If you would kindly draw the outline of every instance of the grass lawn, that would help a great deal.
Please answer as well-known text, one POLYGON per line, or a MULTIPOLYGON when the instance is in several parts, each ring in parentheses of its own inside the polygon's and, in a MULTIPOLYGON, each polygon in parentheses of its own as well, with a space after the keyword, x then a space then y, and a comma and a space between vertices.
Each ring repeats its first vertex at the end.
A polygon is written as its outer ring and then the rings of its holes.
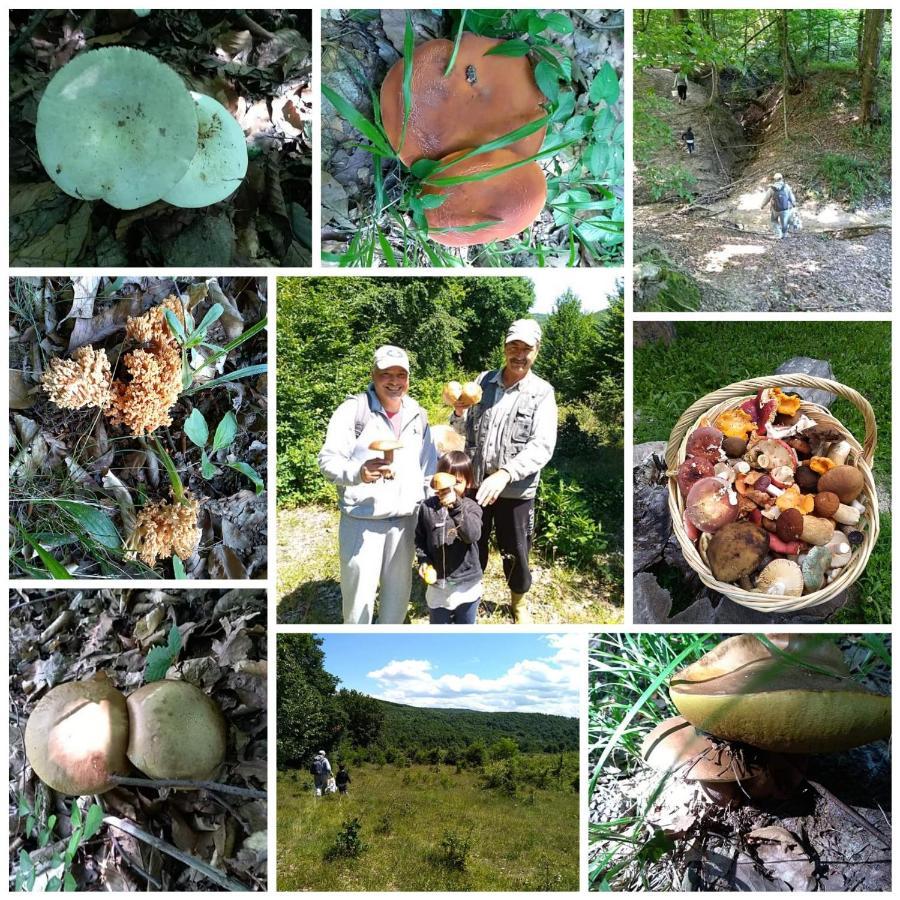
POLYGON ((523 785, 513 797, 480 787, 477 773, 448 766, 415 765, 407 768, 366 764, 352 769, 349 796, 314 797, 310 777, 304 772, 281 772, 278 777, 277 890, 368 891, 436 891, 440 890, 573 891, 578 889, 579 852, 578 793, 565 784, 551 791, 523 785), (345 824, 355 819, 360 823, 358 837, 364 846, 358 857, 325 858, 345 824), (456 866, 449 861, 447 847, 455 851, 456 866))
MULTIPOLYGON (((670 346, 652 343, 634 351, 633 364, 634 443, 667 440, 674 424, 685 409, 700 396, 737 381, 772 374, 778 366, 795 355, 829 360, 836 380, 859 391, 872 405, 879 431, 873 471, 880 492, 889 496, 891 484, 891 381, 890 322, 676 322, 676 338, 670 346)), ((881 512, 881 534, 864 575, 856 584, 857 598, 835 618, 836 622, 877 623, 890 622, 890 513, 881 512)), ((848 401, 839 398, 830 409, 861 443, 864 436, 862 417, 848 401)))

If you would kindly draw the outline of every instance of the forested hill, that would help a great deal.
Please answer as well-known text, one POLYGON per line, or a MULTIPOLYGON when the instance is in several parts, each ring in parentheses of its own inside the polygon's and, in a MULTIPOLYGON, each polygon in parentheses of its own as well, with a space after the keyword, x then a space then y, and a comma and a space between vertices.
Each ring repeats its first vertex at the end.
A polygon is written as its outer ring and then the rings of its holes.
POLYGON ((515 740, 523 752, 553 752, 563 750, 578 750, 579 719, 535 713, 505 712, 483 712, 464 709, 430 708, 416 707, 377 700, 384 713, 383 734, 389 735, 391 745, 400 748, 414 745, 429 748, 435 746, 446 748, 453 746, 462 747, 481 740, 488 745, 501 738, 507 737, 515 740))

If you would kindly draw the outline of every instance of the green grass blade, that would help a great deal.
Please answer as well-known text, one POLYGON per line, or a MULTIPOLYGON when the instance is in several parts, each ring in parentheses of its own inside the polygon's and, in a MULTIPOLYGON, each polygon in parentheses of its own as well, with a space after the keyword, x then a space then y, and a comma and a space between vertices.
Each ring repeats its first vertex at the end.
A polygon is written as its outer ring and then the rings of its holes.
POLYGON ((256 364, 258 365, 247 366, 211 380, 202 384, 192 386, 185 394, 187 396, 194 394, 202 390, 208 389, 243 378, 265 373, 267 370, 267 364, 256 364))
POLYGON ((162 462, 169 478, 175 500, 180 503, 183 498, 184 494, 184 488, 173 461, 163 446, 158 437, 154 437, 153 440, 155 449, 159 458, 162 462))
POLYGON ((464 8, 462 11, 457 33, 452 53, 446 69, 444 73, 444 77, 448 77, 451 73, 456 61, 461 40, 464 29, 464 25, 467 11, 464 8))
POLYGON ((43 564, 52 578, 60 580, 69 579, 73 577, 48 551, 43 548, 37 540, 33 538, 31 534, 19 525, 15 526, 21 535, 35 551, 43 564))
POLYGON ((402 130, 397 152, 403 148, 407 131, 408 123, 411 114, 412 100, 413 59, 414 45, 414 33, 411 20, 411 16, 407 13, 404 37, 404 49, 403 53, 404 63, 404 73, 402 89, 404 109, 402 130))
POLYGON ((349 124, 366 137, 380 154, 386 157, 394 157, 394 153, 386 139, 379 129, 342 96, 324 83, 321 87, 321 91, 336 110, 349 124))
POLYGON ((378 242, 384 258, 388 266, 393 267, 397 267, 397 260, 390 244, 381 228, 375 225, 378 242))

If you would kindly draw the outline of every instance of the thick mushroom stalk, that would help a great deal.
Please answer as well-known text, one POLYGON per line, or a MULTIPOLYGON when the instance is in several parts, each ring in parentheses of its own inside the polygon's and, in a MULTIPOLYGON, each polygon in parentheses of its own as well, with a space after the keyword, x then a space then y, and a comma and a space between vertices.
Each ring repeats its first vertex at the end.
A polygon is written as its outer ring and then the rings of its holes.
POLYGON ((889 737, 891 728, 891 698, 871 692, 849 677, 838 647, 814 636, 769 635, 767 639, 790 655, 785 657, 773 652, 754 635, 741 635, 725 641, 699 661, 675 674, 670 683, 670 696, 678 711, 696 728, 726 740, 739 741, 755 747, 785 753, 819 753, 839 751, 889 737))
POLYGON ((370 443, 369 449, 374 451, 383 453, 383 457, 385 465, 381 470, 382 478, 389 480, 394 478, 393 464, 394 458, 394 451, 403 447, 402 442, 396 440, 386 439, 380 439, 370 443))

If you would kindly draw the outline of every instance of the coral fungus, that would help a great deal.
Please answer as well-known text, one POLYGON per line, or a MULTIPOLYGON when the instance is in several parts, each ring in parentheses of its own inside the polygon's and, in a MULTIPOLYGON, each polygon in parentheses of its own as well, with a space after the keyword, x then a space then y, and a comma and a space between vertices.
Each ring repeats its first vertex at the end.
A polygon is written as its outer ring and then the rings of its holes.
POLYGON ((183 559, 189 558, 197 548, 199 541, 197 522, 200 502, 185 492, 183 500, 174 502, 160 501, 145 506, 137 515, 134 528, 127 543, 129 550, 137 555, 148 567, 153 567, 159 558, 167 558, 176 555, 183 559))
POLYGON ((111 376, 110 363, 104 350, 95 350, 88 345, 76 349, 71 359, 53 358, 42 379, 42 385, 53 403, 64 409, 79 409, 91 406, 105 409, 110 402, 111 376))

